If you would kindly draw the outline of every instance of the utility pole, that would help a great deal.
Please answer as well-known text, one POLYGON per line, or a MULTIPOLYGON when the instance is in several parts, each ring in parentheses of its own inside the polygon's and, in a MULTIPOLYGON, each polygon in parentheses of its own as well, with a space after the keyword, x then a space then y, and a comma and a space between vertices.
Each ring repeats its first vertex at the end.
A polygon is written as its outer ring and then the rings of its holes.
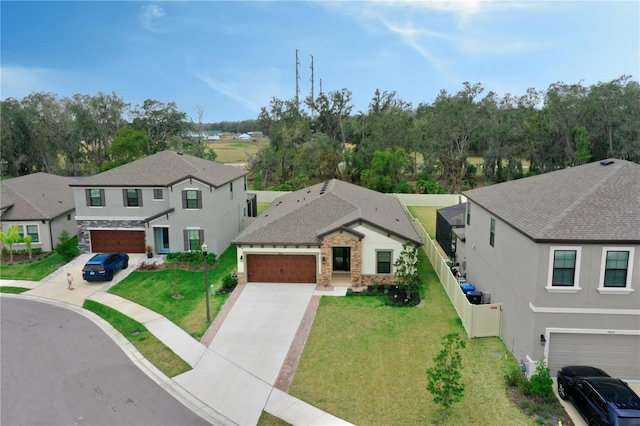
MULTIPOLYGON (((315 107, 314 88, 314 60, 313 55, 309 55, 311 56, 311 63, 310 67, 311 71, 311 75, 310 79, 311 85, 311 102, 315 107)), ((313 118, 314 116, 315 108, 311 107, 311 117, 313 118)))

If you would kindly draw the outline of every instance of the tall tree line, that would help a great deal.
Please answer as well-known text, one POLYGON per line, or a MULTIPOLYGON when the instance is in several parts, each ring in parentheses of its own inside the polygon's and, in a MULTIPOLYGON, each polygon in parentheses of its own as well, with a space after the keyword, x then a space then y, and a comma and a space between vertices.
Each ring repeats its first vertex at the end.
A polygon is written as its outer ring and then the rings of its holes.
POLYGON ((307 99, 304 106, 274 98, 268 107, 262 109, 258 122, 272 140, 271 146, 261 151, 251 163, 259 187, 284 187, 336 177, 381 191, 420 192, 437 190, 440 184, 449 191, 457 192, 476 183, 479 174, 485 182, 499 182, 611 157, 640 162, 640 84, 628 75, 611 81, 592 85, 554 83, 545 91, 530 89, 522 95, 486 93, 480 83, 472 84, 465 82, 457 93, 440 92, 432 103, 421 103, 415 108, 398 97, 396 93, 376 90, 366 113, 352 114, 351 93, 348 89, 321 94, 317 99, 307 99), (481 157, 480 171, 468 161, 469 157, 481 157), (407 181, 419 181, 412 188, 407 181))
MULTIPOLYGON (((499 182, 611 157, 640 162, 640 84, 627 76, 593 85, 554 83, 545 90, 530 89, 523 95, 486 93, 481 84, 464 83, 455 94, 442 90, 432 102, 419 103, 415 108, 393 92, 376 90, 365 112, 353 112, 352 91, 345 89, 320 94, 301 103, 273 98, 256 119, 236 124, 221 122, 229 129, 258 130, 269 136, 271 143, 249 162, 257 188, 296 188, 315 181, 338 178, 382 191, 415 192, 458 191, 475 184, 480 175, 485 182, 499 182), (468 161, 470 157, 481 157, 480 171, 468 161)), ((211 125, 191 121, 175 104, 149 100, 133 107, 115 94, 80 95, 61 99, 50 93, 34 93, 20 100, 10 98, 0 103, 0 163, 3 175, 18 176, 40 171, 64 175, 89 175, 168 148, 215 160, 203 139, 186 136, 211 125)))
POLYGON ((187 114, 178 110, 176 103, 165 104, 154 100, 147 100, 133 107, 116 94, 76 95, 71 98, 60 98, 50 93, 33 93, 20 100, 10 98, 0 103, 0 161, 3 176, 15 177, 36 172, 44 172, 62 175, 90 175, 169 148, 183 151, 197 156, 215 159, 215 153, 206 150, 204 139, 191 137, 190 133, 197 129, 199 124, 187 119, 187 114))

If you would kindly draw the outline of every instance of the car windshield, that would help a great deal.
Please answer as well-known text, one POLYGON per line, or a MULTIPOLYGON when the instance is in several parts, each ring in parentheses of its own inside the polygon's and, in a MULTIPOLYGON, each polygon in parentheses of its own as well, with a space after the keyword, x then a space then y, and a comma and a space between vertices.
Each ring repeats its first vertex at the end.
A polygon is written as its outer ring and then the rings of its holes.
POLYGON ((640 426, 640 417, 617 417, 617 425, 620 426, 640 426))
POLYGON ((102 266, 98 264, 86 264, 84 270, 87 271, 98 271, 103 268, 102 267, 102 266))

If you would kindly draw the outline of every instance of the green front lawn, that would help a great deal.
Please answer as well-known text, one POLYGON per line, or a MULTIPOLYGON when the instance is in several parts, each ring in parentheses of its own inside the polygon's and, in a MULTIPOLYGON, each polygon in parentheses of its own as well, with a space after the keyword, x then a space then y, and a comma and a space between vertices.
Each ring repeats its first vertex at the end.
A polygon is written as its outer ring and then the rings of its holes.
MULTIPOLYGON (((198 340, 202 337, 209 325, 206 321, 206 311, 204 277, 204 271, 191 271, 179 269, 165 269, 156 271, 135 271, 109 290, 109 292, 123 297, 161 314, 176 324, 198 340), (174 297, 174 292, 177 288, 178 297, 174 297)), ((236 266, 236 246, 230 246, 219 258, 217 264, 208 271, 209 284, 215 285, 216 293, 221 289, 223 276, 231 274, 236 266)), ((210 294, 210 305, 211 319, 213 320, 229 295, 210 294)))
POLYGON ((436 224, 437 210, 444 207, 432 207, 434 206, 425 207, 409 206, 408 209, 413 216, 420 221, 424 228, 427 232, 431 239, 435 239, 436 235, 436 224))
MULTIPOLYGON (((386 306, 375 297, 323 297, 290 389, 290 394, 352 423, 360 425, 407 425, 431 423, 439 411, 426 387, 426 369, 432 365, 433 358, 440 349, 440 340, 445 334, 454 331, 467 336, 452 306, 423 252, 420 250, 421 270, 425 300, 416 308, 397 308, 386 306)), ((531 424, 530 420, 515 407, 505 392, 504 372, 516 361, 510 356, 505 356, 506 348, 498 337, 467 340, 467 347, 463 352, 463 377, 466 385, 465 398, 450 410, 447 424, 531 424)))
POLYGON ((43 258, 39 260, 27 260, 14 263, 2 262, 0 266, 0 279, 16 280, 39 281, 63 266, 65 263, 61 255, 55 252, 51 252, 43 258))

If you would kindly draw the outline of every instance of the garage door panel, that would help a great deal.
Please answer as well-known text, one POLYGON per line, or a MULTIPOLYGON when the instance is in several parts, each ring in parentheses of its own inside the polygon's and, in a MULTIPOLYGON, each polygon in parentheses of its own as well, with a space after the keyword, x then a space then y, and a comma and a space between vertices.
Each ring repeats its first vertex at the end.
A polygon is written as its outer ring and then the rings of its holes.
POLYGON ((557 370, 567 365, 591 365, 602 369, 613 377, 628 379, 640 380, 640 336, 634 335, 608 334, 577 334, 551 333, 549 345, 549 366, 552 376, 556 376, 557 370))
POLYGON ((91 230, 91 248, 92 252, 114 252, 137 253, 143 253, 145 250, 145 231, 141 231, 91 230))
POLYGON ((247 255, 246 259, 247 265, 247 282, 269 282, 292 283, 316 283, 316 257, 312 255, 247 255))

